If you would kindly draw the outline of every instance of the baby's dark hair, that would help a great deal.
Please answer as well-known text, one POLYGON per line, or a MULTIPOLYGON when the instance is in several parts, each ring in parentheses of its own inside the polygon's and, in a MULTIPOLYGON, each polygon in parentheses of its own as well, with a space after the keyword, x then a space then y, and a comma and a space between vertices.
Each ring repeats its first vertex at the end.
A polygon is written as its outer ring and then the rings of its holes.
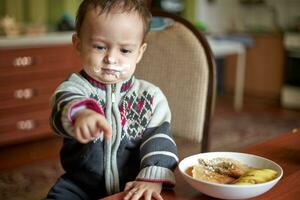
POLYGON ((99 7, 101 9, 99 15, 102 14, 108 13, 115 8, 118 8, 120 11, 125 12, 130 12, 134 11, 138 13, 138 14, 141 18, 143 22, 144 28, 144 38, 147 33, 148 33, 150 26, 151 14, 144 2, 144 0, 83 0, 79 7, 77 12, 75 25, 75 29, 78 35, 80 35, 80 30, 86 14, 89 10, 95 8, 99 7))

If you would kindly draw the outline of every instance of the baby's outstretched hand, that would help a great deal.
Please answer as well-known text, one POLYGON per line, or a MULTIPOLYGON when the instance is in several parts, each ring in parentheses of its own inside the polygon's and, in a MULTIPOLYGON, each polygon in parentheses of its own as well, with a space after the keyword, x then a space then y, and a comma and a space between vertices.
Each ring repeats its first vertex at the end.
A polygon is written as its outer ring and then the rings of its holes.
POLYGON ((88 109, 84 109, 77 112, 75 116, 74 133, 74 135, 75 139, 81 143, 87 143, 94 139, 96 139, 99 135, 102 132, 105 139, 108 139, 110 136, 112 131, 110 126, 108 122, 104 116, 92 110, 88 109))
POLYGON ((128 182, 125 187, 124 191, 127 192, 126 197, 125 195, 124 200, 137 200, 143 197, 144 197, 145 200, 150 200, 153 198, 159 200, 163 200, 163 199, 160 194, 160 193, 162 189, 162 184, 160 183, 151 182, 137 181, 131 181, 133 182, 128 182))

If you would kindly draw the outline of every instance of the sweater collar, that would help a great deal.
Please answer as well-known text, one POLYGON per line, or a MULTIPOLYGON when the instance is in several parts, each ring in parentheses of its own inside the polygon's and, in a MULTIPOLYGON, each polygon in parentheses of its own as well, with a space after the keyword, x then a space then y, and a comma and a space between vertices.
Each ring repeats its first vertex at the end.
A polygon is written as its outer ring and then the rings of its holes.
MULTIPOLYGON (((94 86, 99 88, 100 89, 105 91, 106 89, 107 84, 102 83, 89 76, 84 70, 81 70, 80 73, 80 75, 84 77, 85 79, 89 81, 90 84, 94 86)), ((121 83, 116 83, 119 84, 117 85, 122 84, 120 88, 120 92, 125 92, 129 90, 132 86, 134 82, 134 76, 131 76, 131 77, 121 83)))

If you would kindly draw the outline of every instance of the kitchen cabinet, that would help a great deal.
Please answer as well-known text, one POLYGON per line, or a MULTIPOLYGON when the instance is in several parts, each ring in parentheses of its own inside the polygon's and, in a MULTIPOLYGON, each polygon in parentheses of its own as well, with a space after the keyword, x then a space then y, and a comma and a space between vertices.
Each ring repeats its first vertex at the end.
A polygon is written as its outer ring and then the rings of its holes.
MULTIPOLYGON (((275 101, 279 102, 280 98, 280 92, 283 84, 284 62, 284 54, 283 39, 280 34, 254 34, 250 36, 252 36, 254 41, 253 46, 247 48, 246 57, 246 69, 245 78, 244 93, 246 97, 262 98, 268 100, 275 101)), ((229 56, 225 59, 224 78, 225 91, 230 93, 234 91, 236 64, 236 56, 229 56)))
POLYGON ((74 53, 71 45, 56 45, 54 46, 47 46, 28 48, 23 48, 1 49, 0 52, 0 135, 0 146, 14 144, 35 139, 47 137, 53 134, 49 127, 48 120, 50 113, 50 108, 49 101, 53 92, 60 82, 65 79, 70 72, 75 70, 73 61, 74 53))

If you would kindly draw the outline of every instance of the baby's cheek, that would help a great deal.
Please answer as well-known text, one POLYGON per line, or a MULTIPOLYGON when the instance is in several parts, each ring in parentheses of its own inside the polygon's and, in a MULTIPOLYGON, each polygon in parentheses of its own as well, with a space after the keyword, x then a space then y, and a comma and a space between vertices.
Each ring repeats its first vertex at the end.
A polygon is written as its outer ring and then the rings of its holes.
POLYGON ((135 65, 133 64, 126 64, 121 67, 123 67, 123 71, 122 72, 124 73, 121 73, 125 76, 129 77, 134 73, 135 69, 135 65))
POLYGON ((95 53, 91 51, 83 51, 81 55, 81 59, 84 65, 92 66, 96 66, 100 64, 102 57, 102 56, 95 53))

